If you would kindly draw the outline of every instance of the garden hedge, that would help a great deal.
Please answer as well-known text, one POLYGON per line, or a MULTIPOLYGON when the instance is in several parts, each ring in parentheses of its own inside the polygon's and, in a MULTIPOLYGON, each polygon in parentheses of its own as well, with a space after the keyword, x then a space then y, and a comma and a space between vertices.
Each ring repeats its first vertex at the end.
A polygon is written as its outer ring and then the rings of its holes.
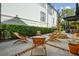
MULTIPOLYGON (((32 36, 36 35, 37 30, 38 31, 41 31, 42 34, 50 33, 54 31, 55 28, 51 28, 39 27, 29 26, 19 25, 7 24, 0 24, 0 28, 2 28, 9 32, 11 35, 11 37, 14 37, 12 33, 15 32, 17 32, 23 35, 32 36)), ((5 35, 6 35, 6 34, 5 33, 5 35)))

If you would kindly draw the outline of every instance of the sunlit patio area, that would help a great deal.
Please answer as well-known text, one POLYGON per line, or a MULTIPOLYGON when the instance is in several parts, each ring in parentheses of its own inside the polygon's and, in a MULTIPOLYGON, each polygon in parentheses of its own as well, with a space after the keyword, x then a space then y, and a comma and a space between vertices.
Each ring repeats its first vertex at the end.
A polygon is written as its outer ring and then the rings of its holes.
POLYGON ((62 3, 64 4, 58 3, 31 3, 25 4, 27 3, 23 4, 24 3, 20 4, 18 3, 8 4, 3 3, 1 4, 0 4, 2 8, 1 20, 0 29, 0 56, 79 56, 79 3, 66 3, 68 4, 62 3), (26 8, 24 7, 25 5, 26 7, 26 8), (15 15, 17 16, 12 16, 15 15), (19 15, 16 15, 17 14, 19 15))
MULTIPOLYGON (((33 46, 32 37, 30 37, 29 39, 28 37, 28 42, 26 43, 18 42, 15 44, 13 43, 17 40, 13 40, 6 42, 8 41, 4 42, 1 42, 0 45, 0 55, 5 56, 12 56, 16 55, 25 56, 31 56, 31 50, 33 54, 39 56, 37 55, 41 56, 44 55, 45 56, 44 50, 43 50, 42 46, 35 47, 33 46)), ((45 34, 47 35, 41 35, 44 36, 46 39, 47 42, 45 44, 47 56, 75 56, 73 54, 69 52, 69 45, 68 47, 69 40, 70 40, 72 39, 67 40, 69 39, 60 39, 53 41, 48 41, 47 39, 50 37, 48 35, 50 34, 45 34)), ((69 35, 70 35, 70 34, 69 33, 69 35)))

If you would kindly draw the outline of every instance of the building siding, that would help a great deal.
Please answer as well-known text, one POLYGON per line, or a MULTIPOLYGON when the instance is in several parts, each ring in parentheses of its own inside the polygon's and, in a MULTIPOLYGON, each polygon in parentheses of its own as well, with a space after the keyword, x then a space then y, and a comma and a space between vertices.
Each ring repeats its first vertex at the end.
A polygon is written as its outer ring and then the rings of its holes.
MULTIPOLYGON (((39 4, 41 3, 2 3, 1 7, 2 5, 2 12, 0 13, 13 16, 18 15, 20 15, 17 17, 23 18, 26 20, 21 19, 21 21, 25 22, 24 23, 29 25, 32 26, 46 27, 52 27, 52 24, 55 28, 56 24, 57 19, 56 21, 57 17, 57 13, 58 12, 54 11, 56 14, 55 16, 55 14, 49 15, 47 11, 47 7, 48 8, 46 3, 46 8, 43 7, 39 4), (43 23, 40 19, 40 13, 41 11, 45 13, 46 15, 46 21, 44 22, 43 23), (32 21, 27 21, 27 19, 32 20, 34 20, 32 21), (38 21, 36 22, 32 22, 34 21, 38 21), (54 19, 55 21, 53 24, 54 19)), ((1 22, 3 22, 8 20, 12 18, 1 16, 1 22)), ((16 19, 15 22, 13 22, 15 25, 16 19)), ((54 10, 52 7, 52 11, 54 10)), ((54 12, 52 12, 52 13, 53 13, 54 12)), ((5 23, 6 23, 7 22, 5 22, 5 23)))

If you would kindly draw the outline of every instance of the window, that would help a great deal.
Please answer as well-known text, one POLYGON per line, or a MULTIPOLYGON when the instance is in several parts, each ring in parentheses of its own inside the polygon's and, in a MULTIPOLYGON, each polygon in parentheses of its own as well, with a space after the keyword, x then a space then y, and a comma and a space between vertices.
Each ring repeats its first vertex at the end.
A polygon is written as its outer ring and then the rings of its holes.
POLYGON ((46 18, 46 14, 45 13, 41 11, 40 14, 40 20, 43 22, 45 22, 46 18))
POLYGON ((40 3, 41 6, 46 9, 46 3, 40 3))
POLYGON ((47 6, 48 12, 51 16, 52 14, 52 7, 48 4, 47 6))

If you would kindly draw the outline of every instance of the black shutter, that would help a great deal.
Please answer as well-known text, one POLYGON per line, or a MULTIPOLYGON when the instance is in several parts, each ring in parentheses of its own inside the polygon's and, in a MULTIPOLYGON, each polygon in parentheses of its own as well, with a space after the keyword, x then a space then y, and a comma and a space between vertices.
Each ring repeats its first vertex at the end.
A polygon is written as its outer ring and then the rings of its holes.
POLYGON ((76 3, 76 16, 79 16, 79 3, 76 3))

